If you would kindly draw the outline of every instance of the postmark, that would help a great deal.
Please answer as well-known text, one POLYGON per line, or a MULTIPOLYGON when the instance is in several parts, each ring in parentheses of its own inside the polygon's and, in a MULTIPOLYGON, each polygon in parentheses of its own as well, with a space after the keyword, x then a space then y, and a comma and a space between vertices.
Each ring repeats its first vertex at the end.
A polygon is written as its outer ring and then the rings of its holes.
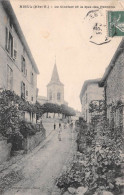
POLYGON ((109 37, 124 36, 124 11, 108 11, 107 14, 108 30, 108 35, 109 37))
POLYGON ((94 44, 98 45, 102 45, 110 42, 111 40, 111 38, 107 36, 107 32, 106 27, 107 27, 106 20, 106 16, 105 18, 106 13, 105 10, 101 9, 94 9, 96 10, 91 10, 86 14, 85 18, 84 18, 87 23, 87 27, 89 23, 89 28, 88 28, 90 32, 89 41, 94 44))

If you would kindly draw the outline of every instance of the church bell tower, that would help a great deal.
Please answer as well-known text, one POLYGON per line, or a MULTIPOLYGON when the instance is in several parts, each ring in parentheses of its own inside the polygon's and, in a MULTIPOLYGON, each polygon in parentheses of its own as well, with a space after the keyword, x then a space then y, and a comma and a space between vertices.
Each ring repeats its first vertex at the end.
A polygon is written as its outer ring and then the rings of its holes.
POLYGON ((51 79, 47 86, 47 96, 48 102, 59 104, 59 105, 64 104, 64 87, 63 82, 62 84, 59 78, 58 69, 57 71, 56 61, 55 63, 52 74, 51 79))

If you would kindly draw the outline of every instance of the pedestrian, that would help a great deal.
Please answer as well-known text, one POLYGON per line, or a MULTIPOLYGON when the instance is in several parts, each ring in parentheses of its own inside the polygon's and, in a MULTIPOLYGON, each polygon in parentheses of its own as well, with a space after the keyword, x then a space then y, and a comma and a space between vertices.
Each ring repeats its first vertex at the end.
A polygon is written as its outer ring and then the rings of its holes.
POLYGON ((73 128, 73 121, 71 124, 71 128, 73 128))
POLYGON ((60 132, 62 132, 62 126, 60 126, 59 130, 60 128, 60 132))
POLYGON ((61 132, 59 128, 58 136, 58 140, 61 141, 61 132))
POLYGON ((59 129, 61 127, 61 123, 59 123, 59 129))
POLYGON ((54 122, 54 131, 56 128, 56 124, 54 122))

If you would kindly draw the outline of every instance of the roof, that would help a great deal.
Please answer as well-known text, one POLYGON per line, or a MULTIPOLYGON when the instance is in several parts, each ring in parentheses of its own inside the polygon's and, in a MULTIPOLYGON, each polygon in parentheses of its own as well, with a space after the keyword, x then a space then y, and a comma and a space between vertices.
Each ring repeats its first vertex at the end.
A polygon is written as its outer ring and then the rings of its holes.
POLYGON ((98 84, 99 83, 101 79, 97 78, 99 79, 96 79, 86 80, 83 85, 80 93, 80 102, 81 100, 81 99, 86 90, 88 86, 89 85, 94 84, 98 84))
POLYGON ((42 100, 47 100, 47 97, 43 96, 38 96, 37 99, 42 100))
POLYGON ((57 68, 56 63, 55 63, 52 74, 51 79, 47 86, 54 84, 62 85, 64 84, 60 82, 62 81, 60 81, 58 72, 57 68))
POLYGON ((11 5, 9 0, 1 0, 3 6, 6 12, 9 16, 13 23, 14 28, 17 34, 25 49, 25 51, 26 51, 29 58, 33 66, 36 73, 39 74, 39 71, 37 66, 32 55, 28 45, 25 38, 21 28, 18 21, 13 9, 11 5))
POLYGON ((116 51, 111 61, 110 62, 110 63, 106 69, 104 74, 102 78, 99 83, 99 86, 102 87, 103 87, 105 82, 109 75, 115 65, 115 63, 118 57, 123 50, 124 52, 124 38, 123 38, 116 51))

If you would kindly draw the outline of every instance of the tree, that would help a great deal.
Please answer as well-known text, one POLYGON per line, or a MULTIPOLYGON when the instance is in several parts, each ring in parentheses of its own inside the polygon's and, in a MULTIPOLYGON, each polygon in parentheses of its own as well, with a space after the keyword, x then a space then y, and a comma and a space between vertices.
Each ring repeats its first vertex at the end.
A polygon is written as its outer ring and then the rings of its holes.
POLYGON ((74 116, 75 114, 75 113, 74 109, 63 104, 61 105, 50 103, 46 103, 42 105, 40 105, 37 101, 36 105, 37 109, 37 113, 40 117, 41 116, 45 113, 60 113, 66 116, 74 116))

